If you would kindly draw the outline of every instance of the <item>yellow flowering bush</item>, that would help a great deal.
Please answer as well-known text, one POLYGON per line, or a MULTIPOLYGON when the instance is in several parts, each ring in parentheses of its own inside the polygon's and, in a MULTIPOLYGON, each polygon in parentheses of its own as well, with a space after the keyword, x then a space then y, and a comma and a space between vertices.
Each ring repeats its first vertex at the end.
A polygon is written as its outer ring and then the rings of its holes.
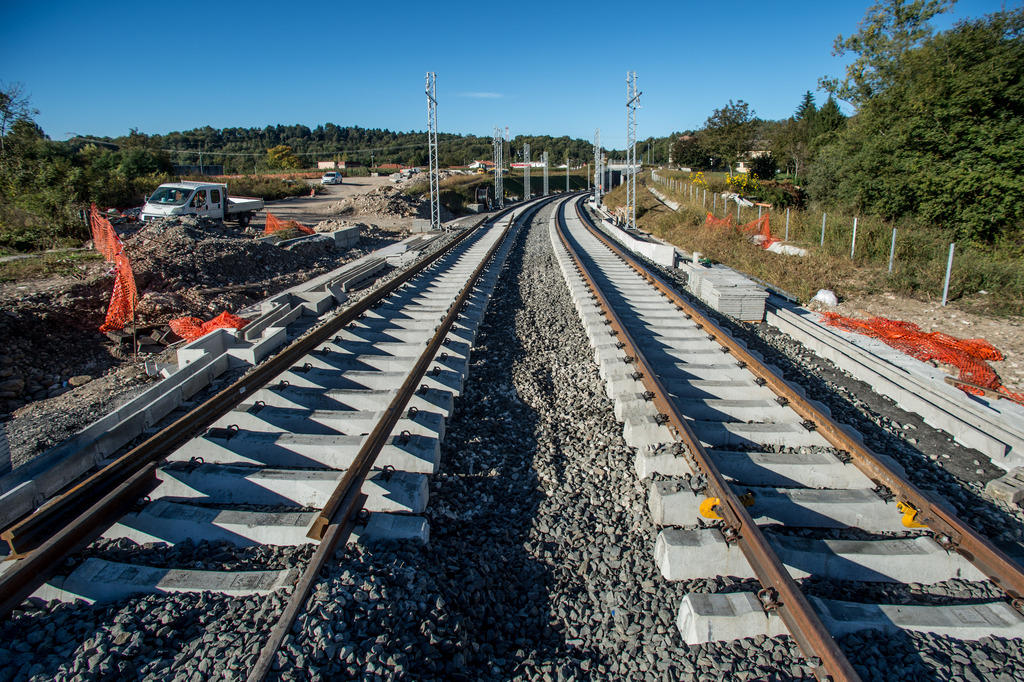
POLYGON ((748 173, 746 174, 738 173, 736 174, 728 174, 726 177, 726 183, 731 191, 735 192, 741 195, 752 195, 760 192, 762 188, 755 173, 748 173))
POLYGON ((703 172, 698 171, 698 172, 691 174, 691 182, 695 185, 707 189, 708 187, 707 181, 703 172))

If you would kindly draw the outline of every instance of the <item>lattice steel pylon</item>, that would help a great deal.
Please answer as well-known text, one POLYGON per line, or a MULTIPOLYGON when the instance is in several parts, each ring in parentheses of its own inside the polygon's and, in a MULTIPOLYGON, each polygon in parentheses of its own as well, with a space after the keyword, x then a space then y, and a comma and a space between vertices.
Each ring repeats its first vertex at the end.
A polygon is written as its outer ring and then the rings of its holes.
POLYGON ((627 166, 626 171, 628 175, 626 181, 626 229, 636 229, 636 177, 637 173, 636 140, 637 121, 636 112, 639 106, 639 98, 641 93, 637 90, 636 84, 637 80, 636 72, 630 71, 627 75, 626 105, 627 109, 627 166))
POLYGON ((549 177, 548 156, 548 152, 544 151, 542 154, 543 170, 543 196, 549 196, 549 177))
POLYGON ((429 171, 431 218, 430 230, 440 230, 439 175, 438 160, 437 126, 436 72, 426 72, 426 92, 428 108, 428 129, 429 171))
POLYGON ((530 147, 529 143, 525 143, 523 148, 524 168, 524 200, 529 200, 531 196, 530 167, 530 147))
POLYGON ((595 202, 600 205, 603 190, 603 174, 601 168, 601 161, 602 155, 600 143, 600 129, 595 129, 594 156, 594 166, 595 172, 594 180, 595 202))
POLYGON ((494 130, 493 145, 494 159, 494 196, 496 204, 499 208, 504 208, 503 176, 503 161, 504 141, 501 134, 500 128, 496 126, 494 130))

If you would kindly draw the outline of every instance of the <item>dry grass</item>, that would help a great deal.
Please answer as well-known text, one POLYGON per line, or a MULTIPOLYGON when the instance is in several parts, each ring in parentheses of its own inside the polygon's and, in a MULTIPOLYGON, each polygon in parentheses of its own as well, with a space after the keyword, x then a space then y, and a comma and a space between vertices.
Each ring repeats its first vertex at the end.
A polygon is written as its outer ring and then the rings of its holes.
MULTIPOLYGON (((679 212, 673 211, 660 202, 644 187, 638 186, 638 226, 654 235, 687 251, 699 251, 707 257, 763 280, 803 300, 810 299, 819 288, 828 288, 847 296, 878 290, 885 282, 878 268, 865 266, 854 261, 825 252, 813 251, 803 258, 772 253, 751 242, 748 236, 735 230, 705 226, 705 212, 696 207, 682 206, 679 212)), ((624 187, 618 187, 606 196, 605 203, 611 208, 623 205, 625 197, 624 187)))
MULTIPOLYGON (((853 217, 828 213, 825 243, 821 246, 821 209, 790 212, 789 242, 808 250, 808 255, 802 258, 770 253, 747 241, 742 234, 705 226, 705 215, 713 207, 711 195, 707 199, 707 211, 702 209, 700 200, 692 201, 681 191, 674 191, 659 184, 656 189, 681 204, 677 213, 662 205, 644 186, 638 186, 638 222, 641 227, 687 251, 699 251, 716 260, 761 279, 806 301, 820 288, 833 289, 841 298, 866 293, 890 292, 924 300, 941 298, 950 235, 940 230, 910 225, 899 228, 893 274, 887 271, 892 226, 876 218, 859 218, 854 259, 850 257, 853 217)), ((989 247, 973 244, 957 244, 949 298, 960 307, 978 313, 1019 315, 1024 308, 1024 268, 1020 267, 1024 244, 1010 243, 989 247)), ((786 211, 771 211, 772 234, 781 238, 785 232, 786 211)), ((609 207, 624 203, 624 187, 619 187, 605 199, 609 207)), ((741 220, 748 221, 757 218, 756 209, 744 208, 741 220)), ((730 204, 730 212, 735 220, 734 207, 730 204)))
POLYGON ((0 282, 13 282, 42 279, 57 276, 83 275, 86 271, 86 266, 100 262, 102 258, 101 254, 91 251, 70 251, 50 253, 44 253, 26 258, 21 258, 0 262, 0 282))

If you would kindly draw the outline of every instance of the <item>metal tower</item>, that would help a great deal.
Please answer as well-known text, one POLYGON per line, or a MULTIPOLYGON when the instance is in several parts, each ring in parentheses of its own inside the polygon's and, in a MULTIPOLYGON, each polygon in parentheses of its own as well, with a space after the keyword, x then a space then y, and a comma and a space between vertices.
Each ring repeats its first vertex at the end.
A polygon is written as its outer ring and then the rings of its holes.
POLYGON ((428 126, 429 170, 431 217, 431 230, 440 230, 439 204, 439 181, 438 158, 437 127, 436 111, 437 107, 436 92, 436 72, 426 72, 426 92, 428 108, 428 126))
POLYGON ((529 143, 525 143, 523 148, 524 168, 524 200, 529 200, 531 196, 530 169, 530 147, 529 143))
POLYGON ((566 157, 566 186, 565 191, 569 193, 570 187, 569 175, 570 165, 570 159, 568 155, 566 157))
POLYGON ((636 82, 636 72, 629 71, 627 75, 626 105, 627 109, 627 171, 626 225, 627 229, 636 229, 636 177, 637 173, 636 136, 637 123, 636 118, 636 112, 639 106, 639 98, 641 93, 637 91, 636 82))
POLYGON ((596 203, 600 204, 603 191, 603 174, 601 168, 601 161, 602 155, 600 143, 600 129, 595 129, 594 156, 595 180, 594 186, 596 203))
POLYGON ((542 152, 543 171, 543 196, 548 196, 549 192, 549 179, 548 156, 548 152, 546 151, 542 152))
POLYGON ((500 128, 496 126, 494 130, 493 144, 494 156, 494 196, 496 204, 499 208, 504 208, 503 173, 503 161, 504 141, 501 135, 500 128))

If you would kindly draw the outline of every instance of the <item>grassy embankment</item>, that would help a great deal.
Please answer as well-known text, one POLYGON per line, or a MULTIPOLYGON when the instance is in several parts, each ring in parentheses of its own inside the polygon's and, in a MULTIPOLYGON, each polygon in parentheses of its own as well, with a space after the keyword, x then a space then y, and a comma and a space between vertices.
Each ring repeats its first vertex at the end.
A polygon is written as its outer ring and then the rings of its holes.
POLYGON ((40 279, 56 276, 70 276, 83 273, 84 266, 103 260, 102 255, 92 250, 81 250, 77 251, 61 251, 41 254, 12 260, 0 261, 0 283, 40 279))
MULTIPOLYGON (((706 256, 771 283, 806 302, 820 287, 834 290, 841 298, 870 293, 889 292, 927 300, 941 297, 951 235, 950 231, 927 226, 898 224, 893 274, 887 272, 893 225, 874 217, 858 217, 855 257, 850 257, 853 217, 825 209, 827 216, 824 246, 820 244, 822 207, 812 205, 802 211, 790 209, 789 243, 809 250, 804 258, 770 253, 749 242, 744 234, 704 225, 706 214, 712 210, 712 191, 718 188, 711 177, 705 208, 702 191, 691 199, 689 194, 654 182, 647 173, 641 179, 681 205, 678 213, 669 209, 638 183, 638 226, 686 250, 703 252, 706 256)), ((964 309, 1003 315, 1021 315, 1024 311, 1024 244, 1018 242, 993 245, 958 243, 955 250, 949 297, 964 309)), ((771 234, 781 239, 785 234, 786 210, 770 210, 771 234)), ((611 209, 623 205, 626 191, 621 185, 606 196, 605 202, 611 209)), ((741 221, 746 222, 757 218, 757 208, 741 209, 741 221)), ((689 181, 690 174, 659 171, 660 175, 689 181)), ((729 203, 731 216, 736 219, 735 203, 729 203)), ((724 217, 719 196, 717 217, 724 217)))

